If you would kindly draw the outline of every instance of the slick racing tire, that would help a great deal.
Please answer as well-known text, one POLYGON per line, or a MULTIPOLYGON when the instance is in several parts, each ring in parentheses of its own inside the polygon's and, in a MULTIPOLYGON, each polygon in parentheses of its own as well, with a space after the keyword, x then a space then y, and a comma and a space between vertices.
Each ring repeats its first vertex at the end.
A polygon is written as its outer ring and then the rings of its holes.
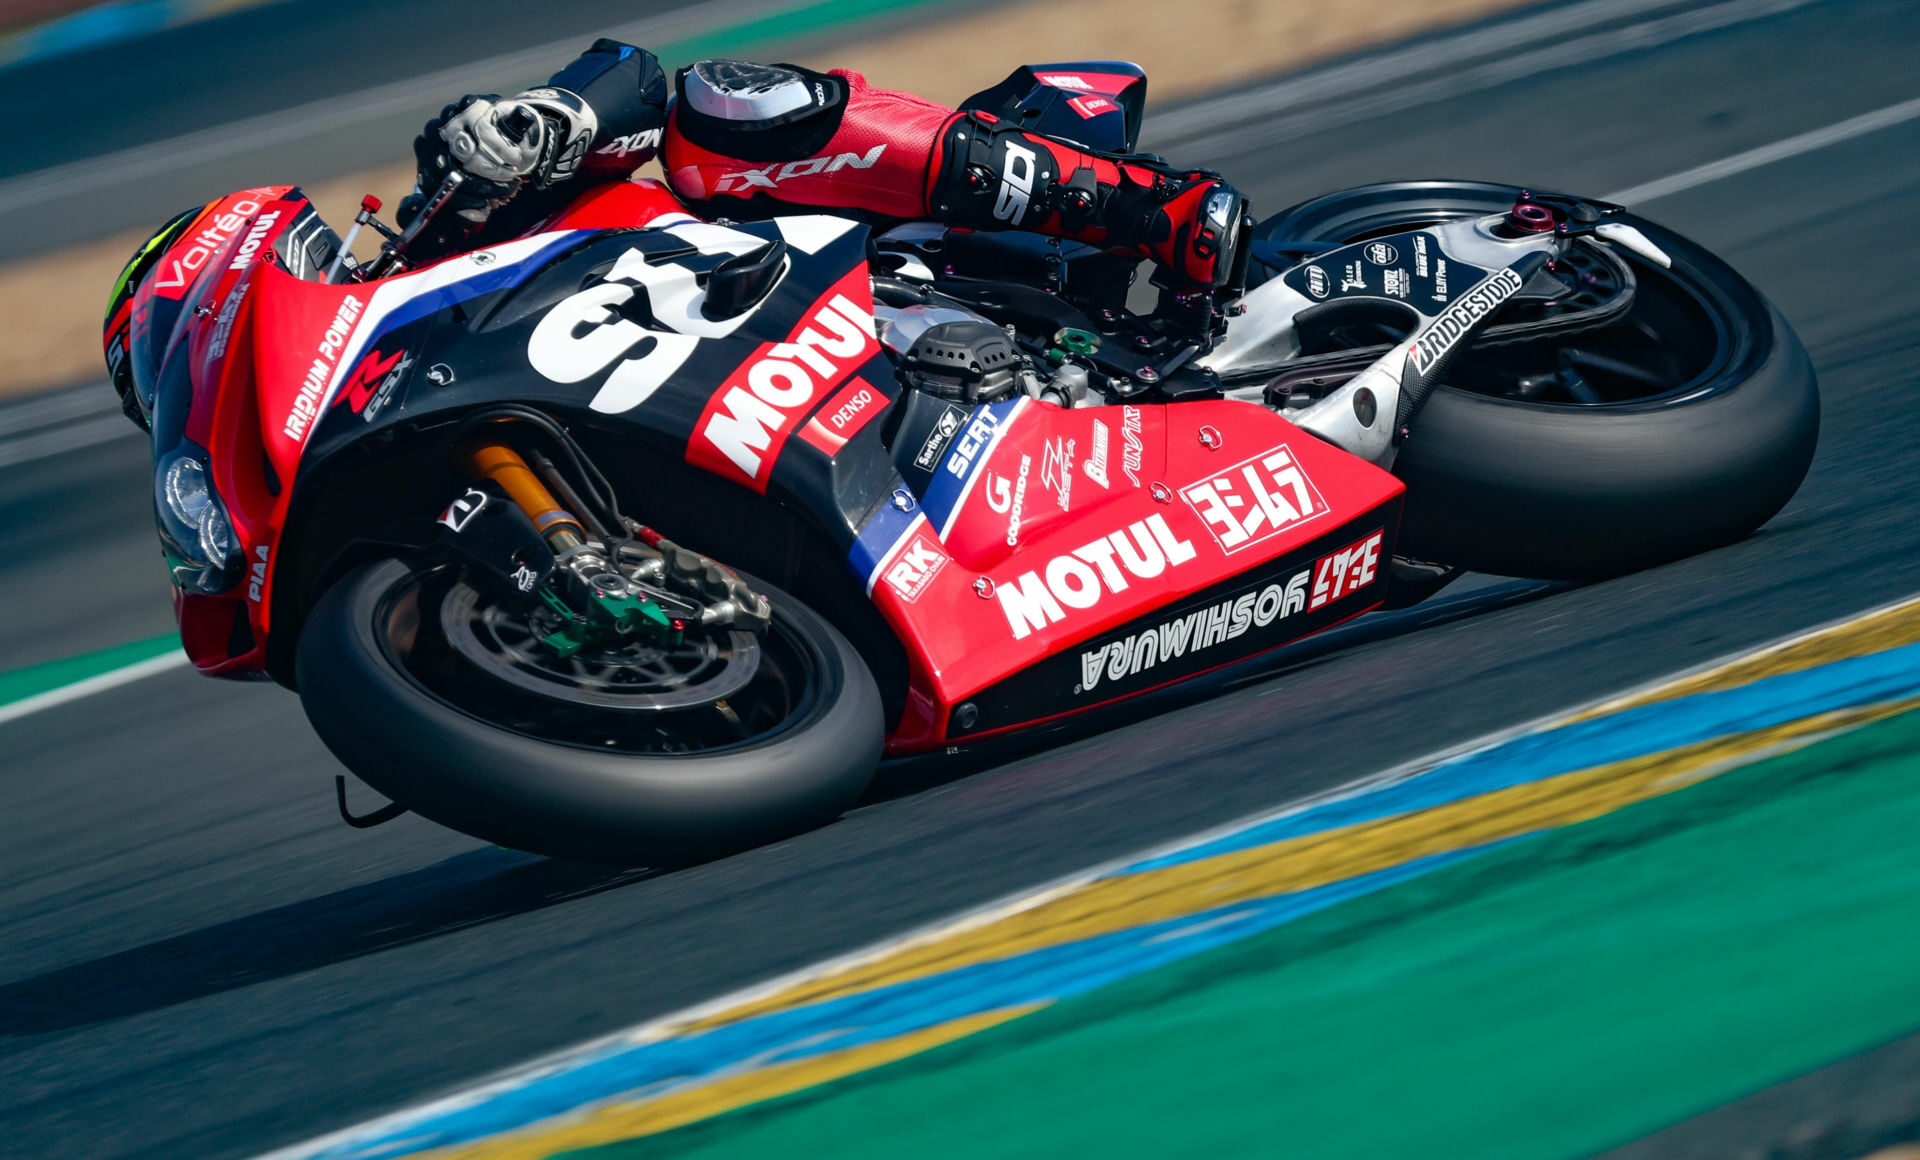
MULTIPOLYGON (((1528 342, 1469 350, 1417 417, 1393 467, 1409 489, 1398 554, 1482 572, 1545 579, 1598 580, 1725 545, 1750 535, 1788 503, 1808 471, 1818 435, 1819 409, 1814 371, 1800 342, 1780 313, 1740 275, 1701 246, 1640 217, 1624 216, 1672 257, 1670 271, 1620 250, 1638 284, 1629 311, 1599 327, 1576 326, 1528 342)), ((1487 183, 1424 181, 1375 184, 1309 200, 1261 223, 1255 235, 1278 242, 1348 243, 1454 218, 1503 212, 1514 204, 1518 188, 1487 183)))
POLYGON ((786 593, 748 578, 773 604, 772 628, 759 640, 744 632, 728 633, 753 662, 750 680, 732 679, 715 704, 697 703, 698 689, 678 688, 672 708, 635 708, 603 690, 577 704, 536 692, 532 676, 475 664, 449 641, 458 640, 458 611, 476 607, 454 568, 413 570, 398 560, 364 566, 326 591, 302 630, 296 662, 297 685, 309 720, 329 749, 368 785, 432 821, 500 845, 556 857, 625 865, 674 866, 714 858, 829 823, 859 798, 878 766, 884 731, 880 694, 862 659, 831 625, 786 593))

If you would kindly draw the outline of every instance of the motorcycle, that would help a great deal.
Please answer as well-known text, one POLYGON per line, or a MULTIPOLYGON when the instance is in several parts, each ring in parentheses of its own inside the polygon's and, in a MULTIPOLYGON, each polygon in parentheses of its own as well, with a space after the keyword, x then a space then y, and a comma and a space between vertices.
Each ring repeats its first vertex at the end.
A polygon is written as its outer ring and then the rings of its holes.
MULTIPOLYGON (((1703 247, 1613 204, 1486 183, 1410 180, 1315 197, 1252 227, 1244 291, 1234 299, 1136 281, 1138 263, 1087 245, 1030 235, 797 214, 745 222, 696 220, 662 183, 641 179, 594 189, 528 236, 429 263, 408 257, 416 236, 458 186, 456 174, 403 234, 380 225, 370 198, 344 243, 295 187, 244 189, 165 227, 131 268, 129 413, 152 431, 156 516, 185 650, 208 676, 271 679, 297 691, 314 729, 342 763, 393 803, 353 822, 373 825, 407 810, 500 845, 571 858, 660 865, 709 858, 829 822, 861 797, 883 758, 969 746, 1130 699, 1269 652, 1374 610, 1415 604, 1466 570, 1525 577, 1598 580, 1738 541, 1781 509, 1806 473, 1819 427, 1815 377, 1794 331, 1753 287, 1703 247), (348 253, 362 226, 386 235, 379 257, 360 265, 348 253)), ((1083 62, 1025 67, 969 104, 1098 150, 1132 151, 1140 128, 1145 76, 1132 66, 1083 62)))

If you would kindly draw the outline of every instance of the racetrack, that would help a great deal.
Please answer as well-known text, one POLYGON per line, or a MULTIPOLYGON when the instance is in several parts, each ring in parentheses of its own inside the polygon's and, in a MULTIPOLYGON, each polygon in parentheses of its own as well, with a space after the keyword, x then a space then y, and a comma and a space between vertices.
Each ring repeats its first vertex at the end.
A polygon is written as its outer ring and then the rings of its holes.
MULTIPOLYGON (((1920 210, 1920 121, 1910 120, 1649 202, 1645 212, 1717 249, 1773 298, 1801 333, 1820 373, 1825 410, 1820 453, 1799 498, 1761 534, 1728 550, 1579 590, 1490 581, 1419 610, 1360 622, 1276 673, 1217 682, 1219 695, 1023 757, 925 762, 887 774, 872 802, 830 829, 704 867, 659 876, 558 865, 484 846, 410 817, 366 834, 339 824, 328 784, 336 770, 283 690, 212 684, 178 670, 2 725, 10 832, 0 847, 0 1154, 27 1156, 236 1156, 291 1142, 430 1095, 498 1068, 704 999, 1048 880, 1920 589, 1920 461, 1900 423, 1919 372, 1920 302, 1901 214, 1920 210)), ((1163 136, 1150 146, 1223 169, 1268 210, 1343 184, 1421 175, 1484 177, 1606 194, 1919 97, 1920 14, 1903 0, 1686 4, 1408 78, 1373 68, 1367 87, 1241 125, 1214 105, 1189 144, 1163 136), (1664 43, 1642 30, 1575 49, 1590 63, 1524 55, 1687 12, 1699 30, 1664 43)), ((147 512, 143 442, 131 436, 0 469, 0 615, 10 667, 117 644, 171 627, 147 512)))

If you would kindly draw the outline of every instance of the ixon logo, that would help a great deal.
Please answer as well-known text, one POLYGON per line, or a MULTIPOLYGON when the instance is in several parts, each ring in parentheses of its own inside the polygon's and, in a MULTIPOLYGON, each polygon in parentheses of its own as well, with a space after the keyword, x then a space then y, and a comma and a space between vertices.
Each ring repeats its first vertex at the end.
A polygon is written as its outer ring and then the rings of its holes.
POLYGON ((846 169, 868 169, 873 167, 884 152, 886 145, 881 143, 864 153, 845 152, 830 156, 826 155, 769 165, 756 169, 731 172, 721 177, 715 184, 714 193, 741 193, 755 188, 774 189, 780 182, 794 178, 833 173, 846 169))

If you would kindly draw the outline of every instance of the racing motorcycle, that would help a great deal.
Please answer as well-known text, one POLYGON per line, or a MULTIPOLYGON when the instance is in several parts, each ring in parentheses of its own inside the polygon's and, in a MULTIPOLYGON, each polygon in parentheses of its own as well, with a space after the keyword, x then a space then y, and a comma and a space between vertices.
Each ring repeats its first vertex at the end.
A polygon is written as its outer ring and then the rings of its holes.
MULTIPOLYGON (((830 214, 738 222, 696 220, 663 184, 642 179, 593 190, 531 235, 431 263, 409 258, 412 240, 458 185, 454 175, 405 234, 382 227, 369 198, 344 244, 296 187, 243 189, 161 231, 133 271, 130 413, 152 431, 155 509, 185 650, 208 676, 271 679, 297 691, 314 728, 340 761, 393 803, 353 822, 370 825, 408 810, 501 845, 572 858, 662 864, 712 857, 830 821, 860 797, 884 757, 960 747, 1123 701, 1265 653, 1372 610, 1421 601, 1464 570, 1534 578, 1601 579, 1730 543, 1756 530, 1792 496, 1810 463, 1819 421, 1814 376, 1796 335, 1754 287, 1703 248, 1614 204, 1470 181, 1384 183, 1318 197, 1253 226, 1245 292, 1232 301, 1141 282, 1134 262, 1076 242, 910 223, 886 230, 830 214), (360 265, 348 253, 363 225, 386 235, 379 257, 360 265)), ((1134 148, 1145 80, 1135 67, 1084 62, 1023 68, 972 105, 1098 150, 1134 148)))

